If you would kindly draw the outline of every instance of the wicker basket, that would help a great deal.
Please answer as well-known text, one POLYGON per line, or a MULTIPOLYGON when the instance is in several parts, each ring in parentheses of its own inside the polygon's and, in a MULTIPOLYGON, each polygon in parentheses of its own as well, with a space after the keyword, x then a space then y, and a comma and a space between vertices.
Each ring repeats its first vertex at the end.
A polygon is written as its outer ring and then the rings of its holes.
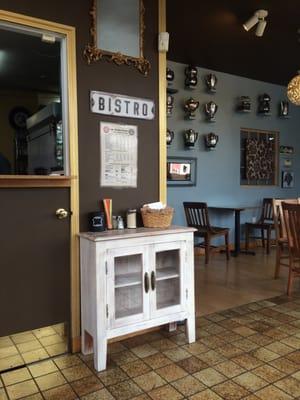
POLYGON ((169 207, 167 207, 163 209, 158 210, 154 209, 150 209, 149 207, 144 207, 142 208, 141 209, 141 213, 144 227, 151 228, 166 228, 170 226, 172 221, 174 210, 173 208, 169 207))

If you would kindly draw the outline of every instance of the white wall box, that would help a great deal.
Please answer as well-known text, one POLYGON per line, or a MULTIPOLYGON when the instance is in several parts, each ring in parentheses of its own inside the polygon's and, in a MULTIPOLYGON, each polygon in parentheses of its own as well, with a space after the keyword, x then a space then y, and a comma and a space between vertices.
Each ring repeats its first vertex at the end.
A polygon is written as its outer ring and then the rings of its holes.
POLYGON ((80 233, 81 263, 81 307, 82 329, 82 354, 94 353, 95 370, 100 371, 106 369, 107 345, 107 340, 113 338, 153 327, 178 321, 186 320, 186 330, 189 343, 195 342, 194 270, 193 228, 177 227, 171 227, 167 229, 153 229, 143 228, 109 231, 98 233, 80 233))

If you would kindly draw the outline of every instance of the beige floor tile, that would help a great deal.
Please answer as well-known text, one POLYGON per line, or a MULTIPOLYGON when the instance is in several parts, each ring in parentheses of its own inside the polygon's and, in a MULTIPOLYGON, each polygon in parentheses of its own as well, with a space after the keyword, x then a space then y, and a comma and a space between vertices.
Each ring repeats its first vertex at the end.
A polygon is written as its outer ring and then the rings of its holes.
POLYGON ((214 386, 213 390, 223 399, 226 400, 239 400, 243 398, 250 393, 244 388, 231 381, 227 381, 214 386))
POLYGON ((292 400, 292 397, 287 394, 274 386, 270 385, 272 386, 266 386, 268 387, 262 389, 255 393, 255 394, 259 399, 264 400, 292 400))
POLYGON ((172 363, 173 362, 161 353, 157 353, 153 355, 145 358, 142 360, 153 369, 161 368, 162 367, 168 365, 172 363))
POLYGON ((201 344, 198 340, 197 342, 189 344, 184 345, 182 348, 188 352, 192 355, 198 355, 206 352, 210 350, 207 346, 202 343, 201 344))
POLYGON ((274 383, 274 385, 285 392, 286 392, 293 397, 294 397, 298 398, 300 395, 300 381, 292 377, 286 377, 281 380, 274 383))
POLYGON ((70 386, 66 384, 66 385, 61 386, 50 389, 42 393, 45 399, 46 400, 73 400, 77 399, 77 395, 76 394, 70 386))
POLYGON ((254 357, 266 363, 276 359, 280 357, 280 355, 269 350, 265 348, 259 348, 259 349, 252 351, 251 354, 254 357))
POLYGON ((176 364, 182 368, 190 374, 192 374, 208 367, 208 363, 207 365, 205 362, 194 356, 178 361, 176 364))
POLYGON ((56 332, 53 327, 47 327, 39 329, 33 331, 33 334, 39 339, 44 337, 49 336, 56 334, 56 332))
POLYGON ((281 342, 297 350, 299 350, 300 348, 300 339, 294 336, 291 336, 287 338, 281 340, 281 342))
POLYGON ((247 372, 241 375, 240 375, 233 379, 234 382, 243 387, 250 392, 254 392, 268 385, 268 382, 256 375, 251 372, 247 372))
POLYGON ((245 369, 240 366, 237 364, 231 361, 227 361, 223 362, 214 366, 215 369, 224 375, 228 378, 232 378, 245 372, 245 369))
POLYGON ((68 382, 71 382, 76 380, 81 379, 90 375, 92 375, 92 373, 90 369, 85 365, 81 364, 83 365, 78 365, 65 369, 62 370, 63 375, 64 375, 68 382))
POLYGON ((223 346, 228 343, 217 335, 213 335, 215 336, 209 336, 199 340, 205 346, 203 351, 201 352, 207 351, 210 349, 215 349, 223 346))
POLYGON ((54 362, 52 360, 48 360, 46 361, 38 362, 38 363, 27 366, 31 373, 34 378, 51 373, 57 371, 58 371, 58 369, 54 362))
POLYGON ((202 370, 192 375, 204 384, 209 387, 211 387, 219 383, 223 382, 227 379, 224 375, 212 368, 209 368, 202 370))
POLYGON ((164 367, 157 369, 156 372, 164 379, 168 382, 171 382, 181 378, 187 375, 187 372, 176 364, 171 364, 164 367))
POLYGON ((250 340, 246 339, 243 339, 235 341, 232 344, 242 350, 246 352, 252 351, 257 349, 259 346, 259 345, 255 343, 250 340))
POLYGON ((10 337, 6 336, 4 337, 0 337, 0 348, 13 346, 14 344, 10 337))
POLYGON ((148 357, 158 352, 159 351, 148 344, 144 344, 139 346, 131 348, 131 352, 135 354, 137 357, 142 358, 148 357))
POLYGON ((33 380, 29 380, 31 381, 27 381, 15 384, 7 387, 7 390, 10 400, 14 400, 19 399, 23 397, 31 395, 38 392, 38 388, 33 380))
POLYGON ((252 372, 266 381, 270 383, 272 383, 283 378, 286 375, 277 369, 269 365, 265 364, 253 370, 252 371, 252 372))
POLYGON ((32 341, 19 344, 16 345, 20 353, 25 353, 34 350, 42 348, 42 347, 41 343, 37 340, 34 340, 32 341))
POLYGON ((291 361, 292 361, 297 364, 300 364, 300 351, 294 351, 294 352, 289 354, 285 356, 285 358, 290 360, 291 361))
POLYGON ((158 388, 154 389, 153 391, 149 392, 149 396, 154 400, 179 400, 183 398, 183 395, 179 393, 176 389, 169 385, 165 385, 165 386, 158 388))
POLYGON ((265 346, 273 342, 273 339, 269 337, 259 333, 258 334, 252 335, 248 338, 251 341, 255 343, 260 346, 265 346))
POLYGON ((41 391, 45 391, 52 388, 59 386, 60 386, 66 383, 66 381, 62 374, 58 371, 52 373, 35 378, 35 380, 37 384, 41 391))
POLYGON ((20 355, 15 355, 17 356, 13 356, 5 358, 0 360, 0 371, 2 371, 24 365, 24 361, 20 355))
POLYGON ((54 361, 55 363, 58 367, 60 369, 68 368, 82 363, 81 359, 76 355, 67 354, 67 355, 62 356, 54 358, 54 361))
POLYGON ((5 386, 13 385, 14 384, 28 380, 32 379, 32 378, 27 368, 22 368, 12 371, 11 371, 1 374, 1 377, 5 386))
POLYGON ((29 352, 23 353, 22 352, 22 356, 24 360, 27 364, 31 363, 48 358, 49 358, 49 356, 47 352, 43 349, 36 349, 38 350, 33 350, 29 352))
POLYGON ((210 389, 206 389, 206 390, 200 392, 190 397, 190 400, 221 400, 222 398, 210 389))
POLYGON ((191 357, 191 353, 190 353, 185 350, 181 348, 173 348, 175 349, 170 349, 163 352, 164 356, 165 355, 174 362, 176 362, 191 357))
POLYGON ((103 389, 97 391, 93 393, 88 394, 82 397, 81 400, 114 400, 114 398, 107 389, 103 388, 103 389))
POLYGON ((56 356, 60 354, 66 353, 68 350, 68 346, 67 344, 63 342, 64 343, 60 343, 49 345, 50 346, 45 346, 45 349, 50 356, 56 356))
POLYGON ((232 358, 237 356, 243 353, 243 351, 239 348, 230 343, 229 343, 225 345, 219 348, 218 347, 218 352, 219 352, 226 358, 232 358))
POLYGON ((112 385, 123 381, 127 379, 129 379, 128 378, 127 374, 118 367, 116 368, 112 368, 98 373, 97 375, 100 379, 102 383, 106 386, 112 385))
POLYGON ((187 338, 185 333, 182 333, 178 334, 172 337, 170 337, 170 340, 174 342, 176 344, 180 346, 184 345, 188 343, 187 338))
POLYGON ((232 361, 236 363, 247 370, 250 370, 258 367, 263 364, 262 361, 257 359, 257 358, 246 353, 241 355, 240 355, 232 359, 232 361))
POLYGON ((120 400, 130 400, 142 393, 142 391, 139 386, 134 383, 133 381, 129 380, 122 382, 115 385, 109 386, 109 388, 108 389, 115 399, 120 400))
POLYGON ((4 347, 0 348, 0 360, 4 358, 5 358, 19 354, 17 348, 13 345, 14 346, 4 347))
POLYGON ((198 358, 206 363, 210 366, 216 365, 217 364, 221 362, 226 360, 226 359, 223 355, 218 352, 214 350, 210 350, 210 351, 197 355, 197 359, 198 358))
POLYGON ((294 351, 294 349, 289 346, 285 345, 285 344, 278 341, 277 341, 265 346, 265 349, 269 350, 280 355, 281 356, 283 356, 290 353, 294 351))
POLYGON ((282 372, 286 374, 291 374, 296 372, 299 368, 298 364, 294 363, 294 362, 289 360, 284 357, 273 360, 269 364, 277 369, 282 372))
POLYGON ((8 398, 7 397, 4 389, 0 388, 0 400, 8 400, 8 398))
POLYGON ((64 343, 66 342, 65 338, 57 334, 52 335, 43 337, 42 336, 39 340, 40 342, 43 346, 47 346, 60 343, 64 343))
POLYGON ((149 366, 141 360, 137 360, 130 363, 125 364, 120 367, 129 377, 133 378, 140 375, 144 374, 150 371, 152 371, 151 370, 150 366, 149 366))
POLYGON ((170 349, 175 348, 177 347, 176 343, 175 343, 169 339, 165 338, 163 339, 159 339, 152 342, 151 341, 151 346, 152 346, 159 351, 162 351, 160 352, 170 349))
POLYGON ((24 397, 26 398, 22 398, 22 400, 44 400, 41 394, 39 393, 34 394, 29 396, 24 397))
POLYGON ((21 333, 13 335, 10 336, 12 340, 15 344, 19 344, 36 340, 36 337, 30 332, 23 332, 25 333, 21 333))
POLYGON ((240 335, 244 337, 246 337, 250 336, 257 333, 256 332, 256 331, 246 326, 243 326, 239 327, 232 329, 235 333, 240 335))
POLYGON ((117 353, 111 355, 111 359, 118 365, 120 366, 120 365, 128 363, 136 360, 137 358, 137 356, 130 351, 128 350, 125 351, 117 353))
POLYGON ((156 372, 152 371, 145 374, 139 376, 133 379, 136 384, 142 389, 147 392, 148 392, 158 387, 165 385, 167 382, 162 378, 156 372))
POLYGON ((200 381, 193 377, 189 375, 174 382, 172 382, 172 386, 186 397, 190 396, 207 388, 203 385, 200 381))
POLYGON ((72 382, 71 385, 73 389, 77 394, 77 395, 81 397, 93 392, 95 392, 103 388, 103 384, 100 381, 96 376, 92 375, 76 381, 72 382))

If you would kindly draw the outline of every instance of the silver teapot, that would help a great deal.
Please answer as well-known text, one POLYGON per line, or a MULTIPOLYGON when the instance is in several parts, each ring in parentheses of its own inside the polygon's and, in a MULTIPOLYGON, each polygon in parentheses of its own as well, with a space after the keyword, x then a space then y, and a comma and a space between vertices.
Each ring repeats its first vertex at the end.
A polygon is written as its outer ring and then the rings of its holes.
POLYGON ((167 97, 167 117, 170 117, 172 114, 174 103, 174 97, 172 95, 168 94, 167 97))
POLYGON ((189 129, 184 132, 184 143, 187 148, 192 149, 193 149, 198 138, 198 133, 196 132, 192 129, 189 129))
POLYGON ((279 116, 282 117, 287 117, 289 114, 289 102, 287 101, 282 100, 281 102, 280 100, 279 107, 279 116))
POLYGON ((216 103, 212 101, 206 103, 204 107, 204 111, 207 119, 209 122, 215 122, 215 115, 218 109, 218 107, 216 103))
POLYGON ((189 120, 195 119, 195 112, 199 106, 199 101, 195 101, 193 98, 189 98, 185 103, 184 105, 184 109, 186 113, 186 119, 191 119, 189 120))
POLYGON ((216 93, 216 87, 218 80, 216 75, 212 73, 205 76, 205 81, 207 88, 208 92, 214 93, 215 91, 216 93))
POLYGON ((208 133, 210 134, 206 134, 204 138, 205 138, 205 145, 208 150, 214 150, 218 142, 219 138, 215 133, 208 133))
POLYGON ((166 140, 167 146, 170 146, 174 138, 174 132, 168 129, 167 128, 166 140))

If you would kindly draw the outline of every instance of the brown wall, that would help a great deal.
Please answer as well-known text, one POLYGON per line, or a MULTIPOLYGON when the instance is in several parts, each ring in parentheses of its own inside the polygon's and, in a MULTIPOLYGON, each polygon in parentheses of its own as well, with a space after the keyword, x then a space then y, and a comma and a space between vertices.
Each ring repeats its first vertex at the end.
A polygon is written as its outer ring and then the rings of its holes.
POLYGON ((156 51, 158 26, 158 1, 144 0, 146 12, 145 19, 146 26, 145 43, 145 56, 151 63, 151 74, 146 78, 133 68, 122 66, 118 66, 102 61, 88 66, 83 57, 83 50, 89 39, 89 14, 90 0, 65 1, 55 0, 48 2, 37 0, 0 0, 0 8, 6 10, 65 24, 75 26, 77 38, 77 76, 78 98, 79 147, 81 230, 87 230, 87 213, 96 210, 100 199, 109 197, 113 199, 113 213, 124 211, 128 208, 137 207, 146 202, 158 200, 159 192, 159 152, 158 121, 157 117, 154 121, 143 121, 123 118, 103 117, 90 113, 89 108, 89 90, 98 90, 154 99, 156 106, 156 115, 158 108, 158 56, 156 51), (139 145, 138 154, 139 160, 138 165, 139 169, 137 189, 101 189, 99 183, 100 156, 99 141, 99 124, 100 120, 134 124, 138 125, 139 145))

